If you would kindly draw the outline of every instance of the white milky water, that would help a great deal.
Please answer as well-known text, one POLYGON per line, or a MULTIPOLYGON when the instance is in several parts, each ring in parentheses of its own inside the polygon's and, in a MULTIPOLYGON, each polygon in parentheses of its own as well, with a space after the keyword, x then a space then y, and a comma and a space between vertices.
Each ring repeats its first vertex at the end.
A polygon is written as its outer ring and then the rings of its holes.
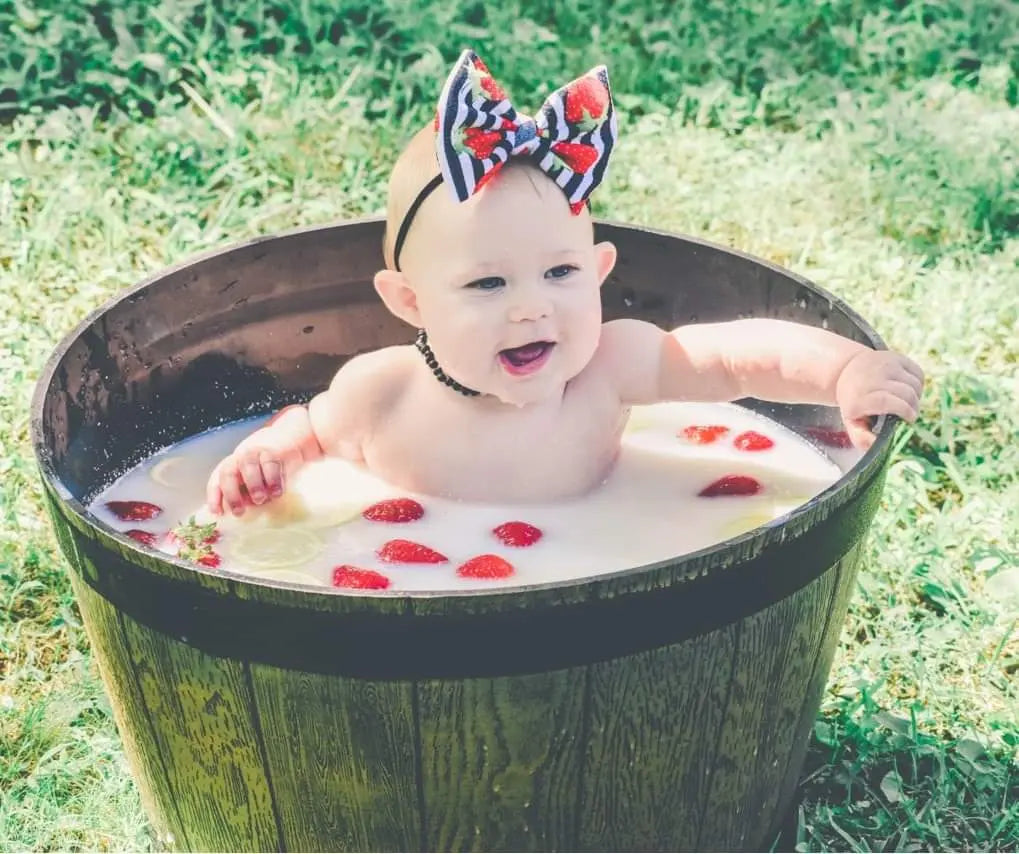
MULTIPOLYGON (((496 588, 566 580, 658 562, 715 544, 764 524, 771 524, 834 482, 842 472, 829 456, 778 424, 733 404, 668 403, 634 408, 615 469, 601 487, 580 498, 550 504, 494 505, 459 502, 401 491, 343 460, 323 460, 302 468, 281 500, 247 512, 240 520, 228 515, 219 519, 221 539, 214 547, 223 560, 216 572, 235 572, 277 582, 331 586, 332 568, 343 564, 381 572, 391 580, 391 590, 441 591, 496 588), (441 552, 449 561, 442 564, 389 564, 379 559, 375 552, 390 539, 408 539, 441 552), (423 519, 403 524, 373 522, 360 515, 374 501, 399 497, 415 498, 426 508, 423 519), (498 554, 514 565, 514 576, 503 579, 461 579, 455 571, 464 561, 481 554, 498 554), (724 475, 751 475, 764 489, 755 496, 699 497, 701 489, 724 475), (491 531, 507 521, 523 521, 542 529, 543 537, 531 547, 506 547, 491 531), (696 445, 678 435, 688 425, 726 425, 731 431, 712 444, 696 445), (747 429, 762 433, 776 443, 769 450, 750 452, 735 448, 731 439, 747 429)), ((205 482, 214 465, 266 419, 257 417, 221 427, 162 450, 117 480, 91 504, 90 511, 117 530, 141 529, 161 535, 193 515, 203 522, 212 518, 204 507, 205 482), (163 508, 158 518, 142 522, 122 522, 104 506, 110 500, 143 500, 163 508)), ((860 456, 855 450, 825 449, 846 469, 860 456)), ((172 554, 171 542, 161 542, 156 548, 172 554)))

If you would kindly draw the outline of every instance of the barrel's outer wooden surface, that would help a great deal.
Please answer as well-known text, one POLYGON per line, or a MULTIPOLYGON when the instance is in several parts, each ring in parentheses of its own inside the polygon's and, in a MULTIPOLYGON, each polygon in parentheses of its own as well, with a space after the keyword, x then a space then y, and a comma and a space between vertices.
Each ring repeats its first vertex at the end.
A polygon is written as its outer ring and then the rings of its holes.
MULTIPOLYGON (((880 497, 894 425, 882 424, 876 446, 838 484, 778 525, 677 560, 574 582, 476 596, 350 595, 295 590, 216 575, 153 554, 98 522, 83 506, 102 485, 97 459, 126 468, 157 445, 197 432, 260 403, 267 410, 320 388, 341 358, 414 335, 380 311, 367 283, 376 266, 381 224, 369 221, 248 244, 169 271, 104 308, 66 340, 44 373, 33 409, 33 434, 56 532, 70 563, 75 593, 146 808, 165 839, 184 850, 762 850, 791 799, 853 585, 862 543, 880 497)), ((602 225, 620 249, 620 268, 605 288, 606 314, 642 316, 665 325, 754 313, 824 323, 861 340, 880 343, 865 324, 827 295, 785 272, 717 247, 652 232, 602 225)), ((833 415, 812 408, 784 407, 769 413, 795 428, 833 415)))

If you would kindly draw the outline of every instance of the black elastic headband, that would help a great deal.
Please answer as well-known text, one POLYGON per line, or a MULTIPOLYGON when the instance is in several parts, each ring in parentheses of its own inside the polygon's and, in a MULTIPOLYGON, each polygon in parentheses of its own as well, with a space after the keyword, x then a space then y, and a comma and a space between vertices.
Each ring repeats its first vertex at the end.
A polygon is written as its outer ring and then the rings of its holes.
MULTIPOLYGON (((405 214, 398 230, 394 246, 394 267, 396 271, 400 271, 399 256, 414 216, 421 205, 430 193, 441 184, 443 179, 442 175, 438 174, 427 183, 419 193, 405 214)), ((590 211, 591 205, 589 197, 585 201, 585 205, 590 211)))
POLYGON ((443 179, 441 173, 433 177, 419 193, 405 214, 398 230, 394 246, 394 266, 396 271, 400 271, 399 258, 401 250, 413 219, 418 209, 430 193, 441 184, 443 179))

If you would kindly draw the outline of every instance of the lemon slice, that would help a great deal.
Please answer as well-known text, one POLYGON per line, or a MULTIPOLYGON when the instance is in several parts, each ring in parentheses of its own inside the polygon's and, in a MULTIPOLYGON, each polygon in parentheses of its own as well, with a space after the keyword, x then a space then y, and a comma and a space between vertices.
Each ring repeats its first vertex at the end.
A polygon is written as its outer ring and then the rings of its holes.
POLYGON ((288 491, 281 497, 257 509, 256 512, 263 514, 265 523, 272 526, 292 525, 296 523, 316 529, 336 527, 351 521, 360 515, 367 504, 360 502, 311 500, 298 492, 288 491))
POLYGON ((301 496, 291 491, 287 491, 281 496, 258 506, 247 506, 244 513, 239 518, 227 512, 221 518, 221 524, 224 530, 252 531, 262 529, 276 529, 287 526, 300 525, 310 520, 310 513, 301 496))
POLYGON ((774 517, 774 515, 766 512, 756 512, 740 516, 727 522, 722 526, 721 531, 724 538, 728 538, 738 536, 770 522, 774 517))
POLYGON ((318 557, 324 549, 324 542, 314 530, 306 527, 286 528, 261 528, 245 531, 238 531, 230 548, 230 554, 238 563, 255 570, 292 568, 306 564, 318 557))
POLYGON ((172 488, 181 488, 188 485, 187 458, 182 456, 169 456, 162 459, 150 469, 150 477, 157 483, 172 488))
POLYGON ((347 502, 338 503, 310 509, 306 522, 310 526, 317 529, 334 527, 345 524, 360 516, 367 505, 362 502, 355 503, 347 502))
POLYGON ((808 502, 814 496, 806 495, 783 497, 773 502, 774 518, 790 512, 795 509, 808 502))
POLYGON ((632 408, 623 432, 627 435, 645 430, 655 425, 655 419, 646 411, 646 407, 636 406, 632 408))
POLYGON ((318 586, 324 586, 322 580, 309 573, 302 572, 290 569, 276 569, 264 571, 254 572, 250 573, 260 579, 279 581, 298 584, 318 586))

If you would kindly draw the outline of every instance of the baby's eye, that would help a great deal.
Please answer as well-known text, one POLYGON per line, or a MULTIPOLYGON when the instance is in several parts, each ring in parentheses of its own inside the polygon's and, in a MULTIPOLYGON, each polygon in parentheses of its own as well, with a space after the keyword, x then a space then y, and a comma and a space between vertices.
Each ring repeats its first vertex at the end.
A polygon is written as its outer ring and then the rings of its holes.
POLYGON ((553 267, 546 271, 545 276, 546 279, 561 279, 566 277, 579 268, 577 266, 570 264, 564 264, 553 267))
POLYGON ((504 287, 506 283, 504 278, 493 276, 479 279, 469 283, 464 287, 485 291, 492 291, 504 287))

